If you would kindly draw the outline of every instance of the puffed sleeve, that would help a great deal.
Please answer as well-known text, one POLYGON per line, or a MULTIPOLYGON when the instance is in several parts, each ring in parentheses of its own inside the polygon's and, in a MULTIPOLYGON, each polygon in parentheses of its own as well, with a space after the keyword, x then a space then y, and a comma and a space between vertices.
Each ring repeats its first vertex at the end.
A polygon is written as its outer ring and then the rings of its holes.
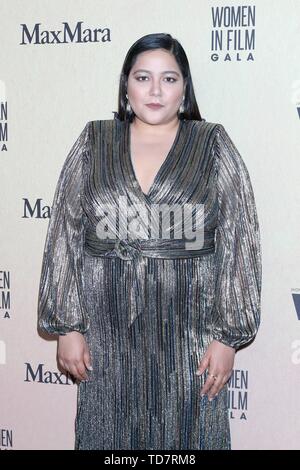
POLYGON ((214 143, 214 149, 217 167, 218 223, 216 233, 215 270, 215 303, 213 331, 213 338, 236 349, 247 343, 254 338, 260 325, 261 303, 261 280, 262 276, 260 232, 255 200, 251 182, 247 168, 240 154, 223 126, 218 123, 214 143))
POLYGON ((82 175, 83 160, 88 152, 88 144, 89 122, 88 122, 73 145, 66 158, 59 176, 54 196, 44 249, 38 297, 38 328, 46 333, 64 335, 70 331, 87 332, 89 325, 89 318, 84 299, 83 256, 83 242, 84 232, 83 213, 81 203, 82 186, 83 182, 82 175))

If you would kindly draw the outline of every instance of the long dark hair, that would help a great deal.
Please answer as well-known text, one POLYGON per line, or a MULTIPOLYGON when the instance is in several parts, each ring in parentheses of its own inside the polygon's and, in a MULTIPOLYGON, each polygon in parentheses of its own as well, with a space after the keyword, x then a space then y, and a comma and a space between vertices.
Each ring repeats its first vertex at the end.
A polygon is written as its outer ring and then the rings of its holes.
POLYGON ((183 76, 185 84, 184 112, 178 115, 179 119, 194 120, 200 121, 205 120, 201 117, 196 100, 188 60, 184 50, 178 40, 173 38, 170 34, 162 33, 152 33, 144 36, 136 41, 130 48, 125 58, 120 77, 118 103, 118 112, 114 112, 114 118, 123 121, 132 121, 134 117, 134 112, 126 110, 127 98, 126 99, 128 77, 131 69, 140 53, 155 49, 164 49, 172 53, 176 60, 183 76))

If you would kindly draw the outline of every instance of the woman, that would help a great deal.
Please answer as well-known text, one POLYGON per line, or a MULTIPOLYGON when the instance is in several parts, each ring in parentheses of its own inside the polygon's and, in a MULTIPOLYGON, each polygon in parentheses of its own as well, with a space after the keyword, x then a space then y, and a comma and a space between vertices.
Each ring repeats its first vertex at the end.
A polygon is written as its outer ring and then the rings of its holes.
POLYGON ((261 263, 259 228, 253 192, 247 169, 239 153, 222 125, 208 122, 201 118, 196 101, 187 57, 180 43, 168 34, 150 34, 138 40, 130 49, 125 59, 120 80, 118 112, 112 120, 89 121, 67 156, 56 188, 45 246, 39 296, 39 328, 51 334, 58 334, 58 359, 61 366, 79 379, 75 449, 231 449, 227 398, 227 389, 236 350, 256 336, 260 321, 261 263), (186 235, 195 222, 195 212, 188 208, 203 208, 193 237, 203 236, 195 246, 186 235), (161 210, 171 207, 175 208, 173 220, 161 210), (183 221, 187 230, 183 236, 177 236, 183 221))

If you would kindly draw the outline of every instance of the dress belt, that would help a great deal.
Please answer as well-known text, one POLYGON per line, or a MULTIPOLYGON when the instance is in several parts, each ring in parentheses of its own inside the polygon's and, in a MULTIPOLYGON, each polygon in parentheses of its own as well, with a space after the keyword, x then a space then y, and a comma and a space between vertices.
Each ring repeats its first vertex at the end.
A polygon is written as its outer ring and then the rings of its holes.
POLYGON ((84 250, 89 256, 108 258, 119 258, 125 261, 131 261, 133 264, 133 274, 129 288, 131 299, 128 326, 129 328, 137 317, 139 313, 143 311, 144 307, 145 293, 145 278, 144 269, 145 257, 161 259, 173 259, 192 258, 214 253, 215 249, 215 229, 209 230, 205 230, 202 247, 198 249, 186 249, 185 245, 188 240, 180 239, 167 239, 163 238, 157 239, 142 239, 134 238, 120 239, 98 238, 95 230, 87 228, 85 232, 84 250))

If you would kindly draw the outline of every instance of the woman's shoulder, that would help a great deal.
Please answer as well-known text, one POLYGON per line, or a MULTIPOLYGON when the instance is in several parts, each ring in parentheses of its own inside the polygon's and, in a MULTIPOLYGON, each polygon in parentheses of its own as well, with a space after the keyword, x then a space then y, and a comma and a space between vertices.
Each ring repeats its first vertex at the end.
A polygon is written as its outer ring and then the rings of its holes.
POLYGON ((117 121, 114 119, 99 119, 97 120, 91 120, 87 122, 87 125, 94 128, 105 127, 111 127, 117 121))
MULTIPOLYGON (((202 126, 211 128, 215 128, 217 126, 221 126, 222 128, 222 124, 220 123, 208 121, 206 119, 202 118, 202 120, 196 120, 184 119, 183 121, 188 124, 191 125, 198 127, 202 127, 202 126)), ((111 126, 115 124, 118 125, 118 124, 122 124, 126 121, 119 120, 121 119, 101 119, 88 121, 87 124, 89 124, 92 126, 111 126)))
POLYGON ((194 124, 196 126, 201 127, 201 126, 210 128, 214 128, 217 126, 222 126, 222 124, 218 122, 207 121, 205 118, 202 118, 202 120, 188 120, 188 122, 190 122, 194 124))
POLYGON ((97 119, 95 120, 91 120, 86 123, 86 127, 88 134, 88 138, 91 143, 97 143, 101 135, 101 139, 109 138, 115 135, 114 128, 118 125, 116 119, 97 119))
POLYGON ((202 120, 186 120, 187 124, 188 125, 192 127, 197 133, 198 131, 201 135, 210 136, 214 136, 218 133, 222 131, 224 128, 222 124, 217 122, 207 121, 206 119, 202 118, 202 120))
MULTIPOLYGON (((87 126, 93 133, 89 135, 96 135, 101 132, 102 134, 112 132, 116 129, 121 129, 125 125, 125 121, 114 118, 115 119, 103 119, 91 120, 87 122, 87 126)), ((193 129, 194 131, 207 134, 213 134, 224 131, 224 128, 222 124, 217 122, 208 121, 202 117, 202 120, 192 120, 184 119, 183 123, 193 129)))

